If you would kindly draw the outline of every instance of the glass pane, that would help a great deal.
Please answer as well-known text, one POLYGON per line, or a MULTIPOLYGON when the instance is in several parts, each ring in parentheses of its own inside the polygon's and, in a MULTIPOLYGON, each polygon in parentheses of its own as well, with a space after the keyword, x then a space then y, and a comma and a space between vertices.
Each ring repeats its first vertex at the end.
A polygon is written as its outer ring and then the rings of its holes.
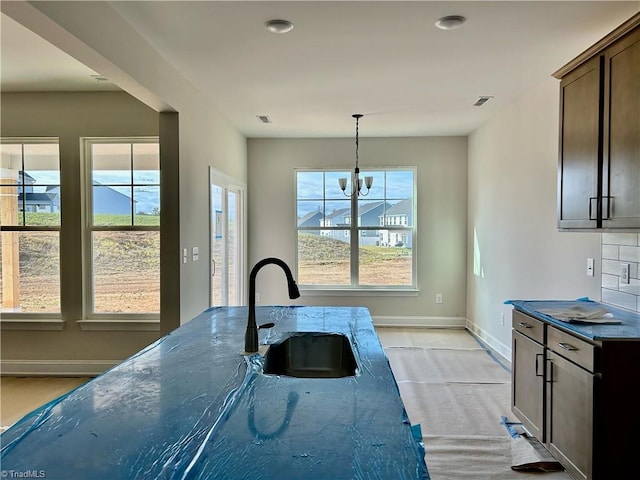
POLYGON ((384 225, 407 226, 413 226, 413 204, 412 199, 388 202, 384 218, 384 225))
POLYGON ((323 172, 297 172, 297 199, 322 199, 323 189, 323 172))
POLYGON ((135 225, 159 225, 160 203, 160 190, 159 186, 145 186, 143 187, 134 187, 133 189, 134 195, 135 215, 135 225))
POLYGON ((1 292, 0 303, 2 312, 12 312, 45 313, 60 312, 60 279, 59 232, 11 232, 3 231, 1 237, 0 261, 1 265, 0 274, 1 292))
POLYGON ((159 171, 160 167, 159 154, 159 143, 137 143, 133 145, 133 175, 134 183, 139 184, 159 184, 159 171))
POLYGON ((240 293, 239 282, 241 273, 239 272, 240 266, 239 257, 238 226, 237 208, 238 210, 237 200, 239 196, 237 192, 228 192, 227 197, 228 216, 227 220, 228 224, 227 252, 228 272, 228 306, 240 305, 240 293))
POLYGON ((347 195, 351 193, 351 172, 347 171, 342 172, 325 172, 325 199, 345 199, 345 191, 347 195), (348 182, 344 193, 339 186, 339 179, 344 177, 348 182))
POLYGON ((160 235, 157 231, 146 232, 93 232, 92 237, 93 265, 93 301, 94 313, 160 313, 160 235))
POLYGON ((360 178, 362 181, 362 193, 366 195, 366 199, 370 201, 375 200, 380 200, 385 198, 385 171, 369 171, 361 170, 360 174, 360 178), (373 177, 373 182, 370 191, 367 191, 365 183, 365 177, 369 176, 373 177))
POLYGON ((132 217, 131 219, 132 207, 131 192, 130 187, 93 186, 92 200, 93 208, 93 221, 94 225, 103 226, 121 226, 132 225, 132 217))
POLYGON ((14 182, 14 186, 9 186, 9 179, 5 178, 3 181, 4 185, 0 185, 0 225, 10 226, 23 225, 23 220, 22 210, 23 206, 23 189, 14 182))
POLYGON ((387 202, 381 201, 362 200, 358 199, 358 226, 380 226, 384 215, 385 209, 391 205, 387 202))
POLYGON ((126 143, 124 144, 91 144, 92 166, 92 184, 121 185, 131 184, 131 144, 126 143))
POLYGON ((343 200, 339 201, 328 201, 325 205, 325 210, 326 214, 323 223, 324 226, 342 226, 350 224, 351 210, 351 205, 350 200, 343 200))
POLYGON ((300 230, 298 234, 298 263, 297 282, 302 285, 350 285, 350 250, 348 230, 331 230, 327 236, 318 231, 300 230))
POLYGON ((15 171, 14 176, 20 171, 22 170, 22 144, 0 144, 0 167, 3 173, 7 170, 15 171))
POLYGON ((412 286, 412 264, 411 231, 405 230, 396 231, 390 230, 371 230, 367 231, 360 231, 359 242, 359 285, 398 286, 412 286))
POLYGON ((57 143, 55 144, 24 144, 24 161, 25 185, 31 184, 40 185, 60 185, 60 173, 59 148, 57 143))
POLYGON ((323 216, 322 212, 323 208, 323 202, 320 200, 301 200, 297 202, 297 225, 303 227, 309 227, 313 226, 316 227, 321 226, 321 223, 323 216))
POLYGON ((11 145, 2 145, 2 165, 0 177, 1 221, 3 225, 56 226, 60 225, 60 178, 58 144, 13 144, 11 145))
POLYGON ((211 247, 212 262, 211 269, 211 305, 216 306, 227 305, 224 299, 225 278, 225 266, 224 261, 225 255, 224 232, 223 195, 224 189, 218 185, 211 184, 211 210, 212 214, 211 225, 212 232, 211 247))
POLYGON ((413 197, 413 171, 409 170, 394 170, 386 172, 386 199, 405 199, 413 197))

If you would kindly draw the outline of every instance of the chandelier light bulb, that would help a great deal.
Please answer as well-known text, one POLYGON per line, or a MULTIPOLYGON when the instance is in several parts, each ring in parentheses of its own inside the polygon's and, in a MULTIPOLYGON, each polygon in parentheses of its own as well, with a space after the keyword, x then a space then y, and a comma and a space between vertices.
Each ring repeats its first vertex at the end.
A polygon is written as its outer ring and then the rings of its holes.
POLYGON ((373 176, 365 176, 364 181, 364 186, 366 187, 366 191, 363 190, 363 180, 359 176, 360 171, 359 168, 359 119, 364 116, 361 114, 353 114, 352 117, 356 119, 356 134, 355 138, 356 148, 356 161, 353 178, 353 184, 351 194, 346 194, 347 178, 339 178, 338 181, 339 186, 343 192, 347 197, 353 197, 354 195, 361 196, 366 196, 370 192, 373 182, 373 176))

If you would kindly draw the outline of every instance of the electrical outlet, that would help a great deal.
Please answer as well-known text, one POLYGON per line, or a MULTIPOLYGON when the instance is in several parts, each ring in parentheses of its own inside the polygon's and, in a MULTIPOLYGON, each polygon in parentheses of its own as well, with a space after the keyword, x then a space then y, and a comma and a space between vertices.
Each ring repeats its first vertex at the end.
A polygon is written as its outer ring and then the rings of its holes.
POLYGON ((184 248, 186 249, 183 249, 183 262, 185 265, 188 261, 188 249, 184 248))
POLYGON ((435 297, 435 300, 436 304, 442 304, 443 302, 442 294, 438 293, 437 293, 435 297))
POLYGON ((630 282, 630 264, 628 263, 622 263, 621 266, 620 283, 627 284, 631 283, 630 282))
POLYGON ((256 292, 255 295, 255 302, 256 304, 260 303, 260 293, 256 292))

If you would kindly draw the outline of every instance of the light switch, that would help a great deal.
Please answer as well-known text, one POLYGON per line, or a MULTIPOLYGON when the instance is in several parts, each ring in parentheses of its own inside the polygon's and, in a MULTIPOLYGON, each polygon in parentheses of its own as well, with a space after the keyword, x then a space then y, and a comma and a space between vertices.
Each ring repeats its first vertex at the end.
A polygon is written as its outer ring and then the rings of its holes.
POLYGON ((587 258, 587 275, 593 277, 594 275, 594 259, 592 258, 587 258))
POLYGON ((194 262, 198 260, 199 258, 199 247, 193 247, 192 250, 192 261, 194 262))

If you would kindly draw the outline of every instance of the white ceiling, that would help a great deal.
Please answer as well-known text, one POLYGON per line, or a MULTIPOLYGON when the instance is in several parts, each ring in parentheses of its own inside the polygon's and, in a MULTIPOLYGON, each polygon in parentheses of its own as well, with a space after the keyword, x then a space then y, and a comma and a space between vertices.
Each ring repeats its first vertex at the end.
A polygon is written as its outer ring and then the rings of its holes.
MULTIPOLYGON (((154 48, 197 88, 247 137, 333 137, 354 135, 352 113, 364 113, 360 126, 360 136, 467 135, 495 112, 543 81, 553 81, 550 74, 640 10, 640 0, 623 2, 603 1, 477 2, 379 1, 283 1, 109 2, 154 48), (433 23, 441 16, 451 14, 464 15, 468 20, 459 30, 439 31, 433 23), (275 18, 289 19, 296 26, 290 33, 275 36, 264 28, 265 21, 275 18), (472 106, 479 96, 495 96, 481 108, 472 106), (263 124, 255 116, 268 115, 273 123, 263 124)), ((1 33, 1 91, 74 91, 116 89, 109 82, 98 82, 90 76, 95 73, 2 14, 1 33)))

